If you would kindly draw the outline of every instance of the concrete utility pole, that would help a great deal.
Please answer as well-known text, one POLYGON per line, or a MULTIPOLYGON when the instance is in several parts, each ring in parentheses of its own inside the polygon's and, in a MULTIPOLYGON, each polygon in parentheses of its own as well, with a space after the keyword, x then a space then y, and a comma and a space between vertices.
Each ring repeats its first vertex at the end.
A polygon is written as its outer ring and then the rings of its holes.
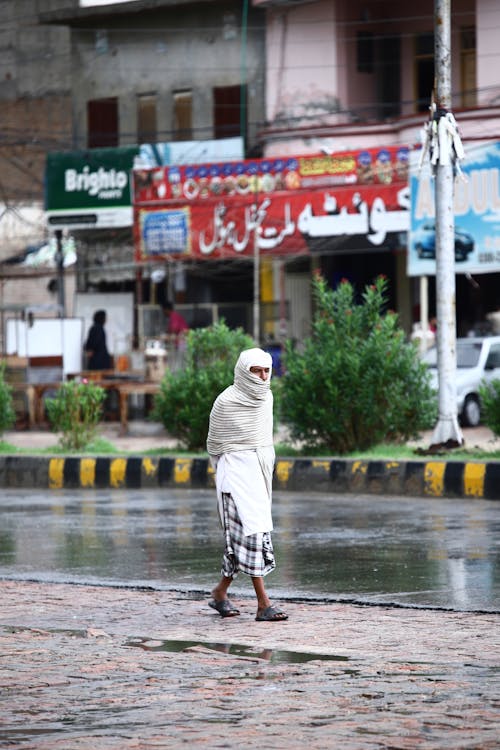
POLYGON ((436 91, 435 128, 437 125, 436 142, 439 150, 435 168, 436 261, 437 337, 439 388, 439 418, 432 437, 432 446, 456 447, 463 444, 463 436, 458 423, 456 396, 456 299, 454 243, 454 213, 453 202, 454 190, 453 117, 449 114, 451 109, 451 47, 450 0, 435 0, 435 67, 436 91))
POLYGON ((58 229, 55 233, 56 239, 56 252, 55 256, 57 265, 58 295, 59 313, 59 317, 64 318, 66 313, 65 308, 65 302, 64 255, 62 243, 62 230, 58 229))
POLYGON ((253 232, 253 337, 256 346, 259 346, 260 338, 260 255, 259 240, 257 218, 257 202, 254 209, 254 220, 255 224, 253 232))

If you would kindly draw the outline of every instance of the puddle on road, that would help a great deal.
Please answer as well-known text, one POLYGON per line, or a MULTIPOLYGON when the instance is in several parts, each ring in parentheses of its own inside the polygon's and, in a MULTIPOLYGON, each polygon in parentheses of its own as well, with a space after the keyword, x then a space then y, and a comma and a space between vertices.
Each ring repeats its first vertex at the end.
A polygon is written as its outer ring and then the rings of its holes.
POLYGON ((126 646, 137 647, 150 652, 164 652, 177 653, 197 647, 203 647, 218 652, 238 656, 257 659, 274 663, 304 663, 317 660, 326 661, 348 661, 349 657, 337 655, 270 649, 255 649, 255 647, 238 644, 229 644, 181 640, 154 640, 147 638, 131 638, 126 641, 126 646))
MULTIPOLYGON (((184 640, 167 640, 153 639, 149 637, 133 637, 126 640, 124 645, 130 647, 137 647, 150 652, 163 652, 178 653, 199 647, 230 655, 257 659, 274 663, 286 663, 293 664, 304 663, 315 660, 345 662, 349 661, 349 657, 342 655, 338 655, 271 649, 257 649, 253 647, 240 644, 230 644, 184 640)), ((72 638, 86 638, 90 635, 110 637, 103 631, 90 632, 92 630, 50 628, 38 629, 26 626, 7 626, 3 629, 12 633, 27 631, 41 636, 49 633, 66 635, 72 638)))

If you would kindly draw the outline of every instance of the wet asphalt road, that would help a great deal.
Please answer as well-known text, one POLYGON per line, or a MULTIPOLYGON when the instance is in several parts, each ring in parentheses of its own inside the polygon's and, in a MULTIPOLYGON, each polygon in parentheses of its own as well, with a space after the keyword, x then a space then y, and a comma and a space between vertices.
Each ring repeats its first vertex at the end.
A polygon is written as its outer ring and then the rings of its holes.
MULTIPOLYGON (((273 537, 278 567, 266 580, 271 597, 442 608, 458 611, 500 612, 500 520, 498 503, 479 500, 452 500, 396 497, 308 495, 275 492, 273 508, 275 527, 273 537)), ((214 491, 156 490, 68 491, 53 493, 5 490, 0 498, 0 578, 83 583, 105 583, 152 587, 157 590, 210 591, 219 575, 222 539, 216 512, 214 491)), ((252 590, 246 577, 239 577, 233 585, 234 592, 249 596, 252 590)))

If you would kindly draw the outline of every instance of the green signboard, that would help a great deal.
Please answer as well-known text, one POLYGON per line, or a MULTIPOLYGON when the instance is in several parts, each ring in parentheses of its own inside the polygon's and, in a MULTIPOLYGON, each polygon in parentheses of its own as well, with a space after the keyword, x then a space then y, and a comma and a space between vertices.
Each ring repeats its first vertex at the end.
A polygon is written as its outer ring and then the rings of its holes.
POLYGON ((130 177, 135 158, 139 152, 139 146, 96 149, 63 153, 51 153, 47 154, 45 189, 45 206, 49 226, 126 226, 132 224, 130 177))

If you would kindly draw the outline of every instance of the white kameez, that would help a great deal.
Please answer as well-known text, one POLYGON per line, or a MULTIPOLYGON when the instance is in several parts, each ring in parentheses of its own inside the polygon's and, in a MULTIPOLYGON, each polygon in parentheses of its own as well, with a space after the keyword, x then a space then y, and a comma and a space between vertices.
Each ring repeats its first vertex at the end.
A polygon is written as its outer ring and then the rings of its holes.
POLYGON ((234 501, 246 536, 260 532, 269 532, 273 530, 272 515, 271 511, 272 501, 271 488, 275 455, 273 446, 250 450, 234 451, 222 454, 217 460, 216 471, 216 484, 219 513, 222 522, 223 518, 222 505, 222 492, 230 493, 234 501))
POLYGON ((269 532, 273 529, 271 513, 272 484, 275 456, 273 444, 273 397, 270 388, 272 361, 270 354, 257 348, 241 352, 235 367, 234 374, 234 384, 225 389, 215 400, 210 415, 207 448, 216 472, 216 483, 219 511, 222 522, 222 493, 228 493, 232 496, 245 536, 269 532), (269 368, 269 376, 265 381, 251 371, 252 366, 269 368))

